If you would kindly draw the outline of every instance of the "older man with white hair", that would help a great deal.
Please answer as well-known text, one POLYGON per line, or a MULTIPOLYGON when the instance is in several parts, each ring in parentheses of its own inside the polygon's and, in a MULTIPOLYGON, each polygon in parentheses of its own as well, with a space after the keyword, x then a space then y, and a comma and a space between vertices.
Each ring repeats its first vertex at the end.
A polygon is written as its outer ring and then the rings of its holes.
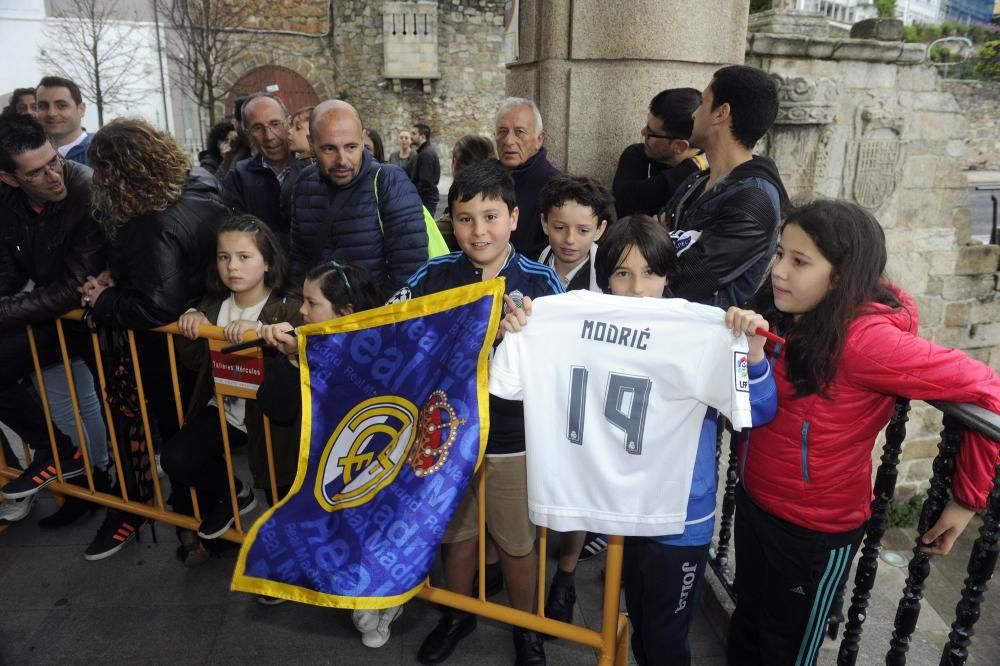
POLYGON ((511 97, 504 100, 497 113, 495 138, 500 162, 511 171, 515 182, 517 204, 520 212, 517 227, 512 234, 511 240, 516 250, 528 256, 537 256, 546 242, 540 223, 538 204, 538 193, 550 179, 560 174, 559 170, 548 161, 544 144, 545 137, 541 114, 535 102, 523 98, 511 97))

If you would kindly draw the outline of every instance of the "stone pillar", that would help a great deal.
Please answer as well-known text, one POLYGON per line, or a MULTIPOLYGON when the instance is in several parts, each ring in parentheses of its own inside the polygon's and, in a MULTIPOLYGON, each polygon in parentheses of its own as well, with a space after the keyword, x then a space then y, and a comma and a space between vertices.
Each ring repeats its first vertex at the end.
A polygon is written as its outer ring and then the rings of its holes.
POLYGON ((626 146, 639 140, 650 98, 663 89, 677 87, 704 88, 714 71, 725 64, 740 64, 744 59, 749 0, 636 0, 624 4, 600 0, 520 0, 519 61, 508 67, 507 94, 535 99, 542 111, 550 161, 570 173, 591 176, 610 185, 618 156, 626 146))

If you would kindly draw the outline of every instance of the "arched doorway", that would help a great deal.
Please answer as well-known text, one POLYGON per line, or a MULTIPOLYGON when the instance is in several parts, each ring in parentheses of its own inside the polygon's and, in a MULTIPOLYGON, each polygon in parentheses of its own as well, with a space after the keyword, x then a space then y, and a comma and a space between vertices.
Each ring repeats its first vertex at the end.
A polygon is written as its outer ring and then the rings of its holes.
POLYGON ((233 111, 233 99, 237 96, 251 94, 257 92, 271 92, 282 99, 290 113, 307 106, 315 106, 319 101, 318 95, 306 79, 291 69, 275 65, 256 67, 244 74, 233 87, 226 101, 226 114, 231 115, 233 111))

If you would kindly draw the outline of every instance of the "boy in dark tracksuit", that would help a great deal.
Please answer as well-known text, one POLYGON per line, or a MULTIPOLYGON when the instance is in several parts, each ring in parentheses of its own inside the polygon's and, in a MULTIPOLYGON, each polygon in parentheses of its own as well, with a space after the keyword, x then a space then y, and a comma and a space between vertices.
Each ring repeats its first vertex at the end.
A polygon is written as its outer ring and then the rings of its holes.
MULTIPOLYGON (((498 162, 490 161, 468 167, 456 177, 447 197, 456 239, 461 251, 430 260, 413 274, 392 300, 404 300, 501 276, 506 279, 506 293, 517 306, 525 295, 532 298, 564 292, 556 272, 517 253, 509 241, 518 220, 514 184, 508 172, 498 162)), ((528 519, 523 408, 521 402, 503 400, 490 395, 490 425, 485 462, 487 522, 490 534, 499 548, 501 566, 513 608, 532 613, 537 572, 534 554, 535 527, 528 519)), ((443 561, 447 590, 471 596, 477 560, 478 508, 474 479, 443 539, 443 561)), ((417 657, 422 664, 435 664, 446 660, 461 639, 473 631, 477 623, 475 615, 448 610, 420 647, 417 657)), ((546 662, 540 635, 516 628, 514 635, 518 666, 539 666, 546 662)))

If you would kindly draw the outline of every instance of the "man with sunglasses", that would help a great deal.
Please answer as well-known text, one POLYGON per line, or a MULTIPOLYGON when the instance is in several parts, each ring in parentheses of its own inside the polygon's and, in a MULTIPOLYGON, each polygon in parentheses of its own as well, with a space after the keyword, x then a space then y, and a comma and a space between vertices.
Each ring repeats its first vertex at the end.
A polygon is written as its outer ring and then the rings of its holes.
POLYGON ((620 156, 613 181, 613 191, 618 218, 638 213, 655 215, 663 209, 678 184, 694 172, 706 169, 708 164, 700 149, 692 147, 689 141, 693 124, 692 114, 701 102, 701 93, 691 87, 662 90, 650 101, 645 127, 641 130, 642 142, 629 145, 620 156))
MULTIPOLYGON (((61 157, 38 122, 25 116, 0 121, 0 369, 0 418, 33 448, 33 459, 26 472, 0 489, 6 500, 0 507, 0 521, 12 522, 26 516, 35 492, 58 478, 43 411, 25 379, 35 371, 25 325, 32 325, 42 368, 62 361, 53 319, 79 305, 78 287, 91 275, 97 275, 105 266, 106 238, 91 212, 91 170, 61 157)), ((62 476, 65 480, 85 473, 81 456, 67 436, 56 429, 54 433, 62 476)), ((67 324, 67 339, 71 352, 89 340, 67 324)))

